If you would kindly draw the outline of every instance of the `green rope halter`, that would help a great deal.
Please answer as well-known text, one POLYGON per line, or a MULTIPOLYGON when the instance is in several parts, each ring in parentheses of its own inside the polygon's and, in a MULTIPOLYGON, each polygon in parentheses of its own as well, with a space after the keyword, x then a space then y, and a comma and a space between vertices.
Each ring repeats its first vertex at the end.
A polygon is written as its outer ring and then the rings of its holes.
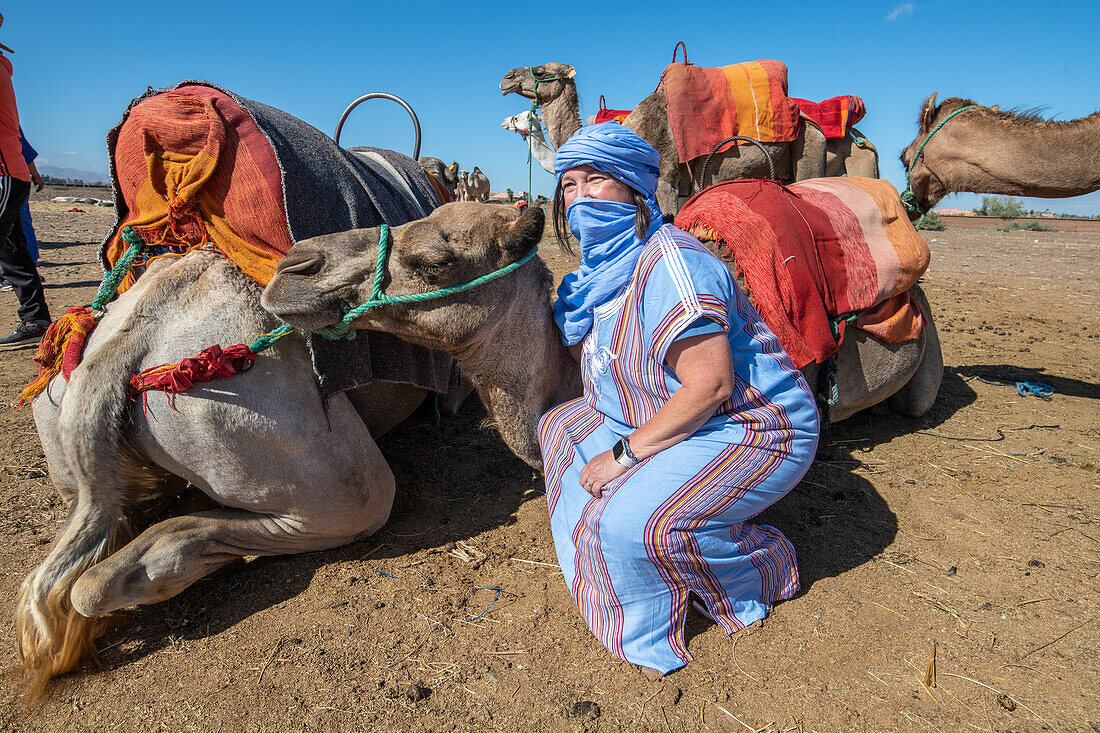
POLYGON ((919 147, 906 172, 906 188, 901 195, 901 201, 909 214, 920 214, 921 218, 917 222, 918 226, 922 220, 924 216, 931 208, 920 205, 911 189, 910 176, 918 160, 922 158, 924 148, 936 132, 946 124, 950 119, 963 112, 977 107, 979 105, 970 105, 961 108, 948 115, 931 130, 919 147))
POLYGON ((125 226, 121 233, 121 238, 130 245, 105 277, 90 307, 97 311, 104 311, 107 303, 116 296, 118 287, 129 272, 133 262, 145 244, 143 238, 136 234, 130 226, 125 226))
MULTIPOLYGON (((531 260, 537 253, 537 247, 515 262, 466 283, 428 292, 394 296, 385 296, 382 285, 385 275, 385 269, 391 247, 390 227, 384 223, 381 228, 378 256, 371 299, 353 308, 340 301, 344 315, 338 323, 313 331, 327 339, 354 339, 355 334, 352 322, 367 312, 381 306, 417 303, 441 298, 467 291, 508 274, 531 260)), ((272 332, 259 337, 248 347, 255 354, 270 346, 293 330, 292 326, 284 325, 272 332)))

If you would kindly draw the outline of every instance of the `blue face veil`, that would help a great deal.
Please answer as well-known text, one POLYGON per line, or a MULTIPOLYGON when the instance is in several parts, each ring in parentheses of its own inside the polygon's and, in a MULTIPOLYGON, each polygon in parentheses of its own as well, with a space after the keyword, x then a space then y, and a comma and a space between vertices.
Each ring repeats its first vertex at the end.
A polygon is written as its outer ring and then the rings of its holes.
MULTIPOLYGON (((592 327, 593 308, 613 298, 630 279, 645 242, 637 237, 635 230, 636 205, 597 199, 578 197, 568 206, 567 215, 570 231, 580 241, 581 255, 580 267, 563 278, 554 308, 554 317, 567 346, 580 342, 592 327)), ((583 127, 559 148, 555 157, 555 173, 559 182, 566 171, 586 164, 623 182, 645 197, 652 218, 646 240, 662 225, 662 215, 655 198, 659 167, 659 153, 630 129, 612 121, 583 127)))

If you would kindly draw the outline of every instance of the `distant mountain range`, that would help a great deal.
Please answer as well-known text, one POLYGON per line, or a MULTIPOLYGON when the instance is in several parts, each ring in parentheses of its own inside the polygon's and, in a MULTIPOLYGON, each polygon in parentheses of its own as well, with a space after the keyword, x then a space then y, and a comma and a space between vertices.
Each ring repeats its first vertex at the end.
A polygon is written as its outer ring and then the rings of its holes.
POLYGON ((110 183, 109 175, 105 173, 56 166, 47 164, 37 166, 40 173, 45 176, 49 176, 62 179, 75 179, 82 180, 86 183, 110 183))

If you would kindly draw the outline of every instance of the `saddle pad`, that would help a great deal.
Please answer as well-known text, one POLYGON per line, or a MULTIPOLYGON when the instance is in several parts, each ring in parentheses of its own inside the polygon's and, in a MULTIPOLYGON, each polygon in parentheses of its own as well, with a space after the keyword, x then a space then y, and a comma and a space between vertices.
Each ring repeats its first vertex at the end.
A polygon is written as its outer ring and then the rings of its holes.
MULTIPOLYGON (((172 87, 148 92, 133 100, 107 139, 116 205, 116 221, 99 248, 100 265, 108 271, 128 247, 121 237, 123 227, 130 226, 158 251, 181 251, 207 241, 261 286, 268 284, 279 261, 295 242, 321 235, 388 224, 395 226, 425 216, 441 203, 425 173, 415 161, 392 151, 370 148, 343 149, 324 133, 281 110, 244 98, 204 81, 185 81, 172 87)), ((315 370, 326 396, 379 379, 415 384, 442 393, 448 388, 451 357, 393 338, 372 337, 360 330, 356 339, 312 350, 315 370), (349 370, 348 364, 371 364, 372 370, 349 370)), ((139 261, 119 290, 125 290, 144 269, 139 261)))
POLYGON ((750 137, 761 142, 788 142, 797 138, 802 128, 798 106, 787 96, 787 67, 781 61, 760 60, 716 68, 704 68, 685 63, 673 63, 666 67, 660 85, 664 87, 670 124, 681 164, 710 154, 717 144, 732 136, 738 135, 750 137))
POLYGON ((825 100, 817 103, 798 98, 792 98, 802 113, 820 127, 823 133, 827 139, 841 139, 847 136, 848 130, 862 119, 866 113, 866 107, 861 97, 853 95, 844 95, 825 100))
POLYGON ((829 358, 840 346, 848 323, 841 317, 864 313, 869 332, 892 343, 916 338, 923 322, 912 297, 902 297, 928 267, 930 255, 927 245, 909 221, 896 190, 886 181, 854 177, 813 179, 786 186, 763 180, 736 180, 713 186, 690 198, 676 218, 676 226, 714 244, 744 280, 755 307, 779 339, 797 367, 829 358), (889 301, 889 307, 874 308, 889 301))

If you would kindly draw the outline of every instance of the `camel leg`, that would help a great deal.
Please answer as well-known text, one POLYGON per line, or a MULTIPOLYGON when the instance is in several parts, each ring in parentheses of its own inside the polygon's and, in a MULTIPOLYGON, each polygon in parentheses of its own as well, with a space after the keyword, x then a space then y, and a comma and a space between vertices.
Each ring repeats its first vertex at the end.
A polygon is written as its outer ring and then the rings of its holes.
POLYGON ((923 330, 925 345, 922 358, 917 370, 907 383, 890 398, 889 405, 892 410, 909 417, 919 417, 926 413, 934 404, 943 376, 943 359, 937 330, 931 314, 930 306, 924 293, 918 286, 914 285, 912 289, 924 316, 925 326, 923 330))
POLYGON ((388 517, 394 486, 392 474, 388 478, 378 477, 377 493, 389 496, 391 501, 374 501, 362 506, 343 505, 338 512, 330 504, 317 516, 305 518, 262 514, 245 510, 217 509, 169 519, 154 525, 124 547, 85 572, 73 586, 71 598, 74 608, 85 617, 99 617, 129 606, 155 603, 171 598, 205 575, 243 556, 252 555, 270 556, 323 550, 349 543, 361 535, 376 531, 388 517))
POLYGON ((46 390, 32 400, 33 416, 46 459, 50 479, 66 502, 71 503, 76 495, 77 487, 77 478, 72 468, 67 461, 62 446, 58 427, 61 413, 61 403, 67 383, 63 377, 58 376, 51 381, 46 390))

